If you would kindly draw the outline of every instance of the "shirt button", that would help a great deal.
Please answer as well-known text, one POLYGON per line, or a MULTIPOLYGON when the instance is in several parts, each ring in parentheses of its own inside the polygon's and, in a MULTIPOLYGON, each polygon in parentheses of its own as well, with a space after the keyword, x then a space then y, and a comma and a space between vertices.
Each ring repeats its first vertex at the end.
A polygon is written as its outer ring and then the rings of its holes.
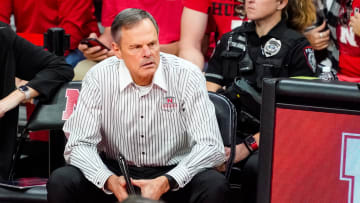
POLYGON ((144 138, 144 135, 141 135, 141 138, 144 138))
POLYGON ((142 115, 139 117, 144 118, 144 116, 142 115))
POLYGON ((142 152, 142 155, 145 155, 145 152, 142 152))

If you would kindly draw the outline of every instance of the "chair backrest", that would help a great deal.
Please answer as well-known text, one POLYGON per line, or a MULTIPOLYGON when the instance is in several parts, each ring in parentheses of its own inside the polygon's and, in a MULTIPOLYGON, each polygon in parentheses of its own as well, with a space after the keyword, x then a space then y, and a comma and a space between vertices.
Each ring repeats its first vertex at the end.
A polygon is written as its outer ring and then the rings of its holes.
POLYGON ((210 99, 213 103, 215 107, 215 109, 217 120, 223 141, 225 146, 227 146, 231 148, 230 158, 227 162, 226 170, 225 175, 228 179, 230 176, 230 174, 235 154, 236 137, 236 133, 237 115, 235 106, 233 105, 229 99, 222 95, 217 93, 211 92, 208 93, 210 99))
POLYGON ((76 106, 81 87, 81 81, 72 81, 61 86, 57 92, 49 102, 45 103, 39 103, 32 114, 25 128, 30 131, 45 130, 57 130, 61 129, 64 123, 70 116, 76 106))

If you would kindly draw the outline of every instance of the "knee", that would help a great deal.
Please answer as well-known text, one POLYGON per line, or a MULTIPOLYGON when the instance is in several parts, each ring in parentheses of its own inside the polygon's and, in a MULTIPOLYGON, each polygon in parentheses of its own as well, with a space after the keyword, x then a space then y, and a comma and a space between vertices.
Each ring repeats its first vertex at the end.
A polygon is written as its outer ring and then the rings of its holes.
POLYGON ((204 171, 203 178, 201 178, 202 182, 199 184, 204 190, 203 192, 208 196, 210 197, 214 195, 222 194, 227 195, 225 194, 229 194, 230 190, 229 182, 228 181, 223 174, 220 173, 214 170, 209 170, 205 172, 204 171))
POLYGON ((47 185, 48 194, 50 195, 53 193, 65 192, 69 192, 68 190, 73 187, 77 185, 80 185, 81 181, 81 174, 80 170, 72 166, 66 166, 57 169, 53 172, 49 178, 47 185))
POLYGON ((214 170, 211 170, 211 175, 208 177, 213 181, 209 184, 208 185, 208 191, 213 192, 218 192, 223 193, 225 194, 229 192, 230 190, 229 182, 228 181, 224 175, 214 170))

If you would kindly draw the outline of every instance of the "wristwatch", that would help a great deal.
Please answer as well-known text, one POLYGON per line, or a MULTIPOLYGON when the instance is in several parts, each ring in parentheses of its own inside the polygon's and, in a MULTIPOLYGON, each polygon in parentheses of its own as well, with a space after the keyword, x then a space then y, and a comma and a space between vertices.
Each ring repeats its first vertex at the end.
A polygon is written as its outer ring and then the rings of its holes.
POLYGON ((179 186, 176 180, 171 176, 167 174, 164 174, 164 175, 168 180, 170 188, 170 190, 176 190, 180 187, 179 186))
POLYGON ((19 87, 18 90, 23 93, 25 94, 25 98, 26 100, 30 99, 31 95, 30 97, 30 89, 27 87, 29 86, 23 85, 19 87))
POLYGON ((245 138, 244 143, 247 148, 250 152, 251 153, 252 153, 258 150, 258 143, 257 145, 255 138, 253 136, 249 136, 245 138))

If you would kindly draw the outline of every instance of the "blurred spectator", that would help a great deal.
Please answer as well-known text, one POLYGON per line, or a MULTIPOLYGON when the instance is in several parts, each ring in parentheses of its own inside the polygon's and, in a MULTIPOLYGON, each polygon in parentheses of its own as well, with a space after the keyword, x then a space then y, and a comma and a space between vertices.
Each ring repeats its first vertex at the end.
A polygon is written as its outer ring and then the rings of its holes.
POLYGON ((314 49, 318 67, 321 72, 321 67, 327 66, 331 67, 332 71, 334 75, 338 72, 339 55, 339 51, 337 43, 336 28, 339 10, 340 6, 338 2, 331 0, 313 0, 316 7, 316 19, 317 17, 316 23, 309 27, 305 30, 304 34, 307 38, 314 49))
POLYGON ((317 51, 316 55, 319 60, 319 67, 326 66, 331 66, 334 73, 338 71, 337 75, 340 80, 354 82, 360 82, 360 47, 359 49, 360 41, 360 16, 359 12, 360 6, 360 0, 317 0, 315 1, 318 11, 318 25, 325 19, 321 25, 305 33, 306 36, 317 51))
POLYGON ((94 15, 94 8, 92 0, 60 0, 62 1, 54 0, 2 0, 0 6, 0 20, 9 24, 11 14, 14 14, 16 28, 16 32, 21 33, 37 33, 42 34, 52 27, 59 27, 64 28, 66 33, 71 35, 70 46, 70 51, 66 58, 67 62, 74 67, 78 62, 84 58, 81 52, 76 49, 81 39, 86 38, 91 32, 99 33, 96 19, 94 15))
POLYGON ((339 70, 338 74, 339 80, 342 80, 354 82, 360 82, 360 12, 360 0, 339 0, 339 4, 340 6, 338 23, 336 27, 338 44, 340 53, 339 58, 339 70))
MULTIPOLYGON (((113 40, 110 31, 110 27, 116 15, 121 11, 127 8, 136 8, 143 9, 147 11, 152 14, 159 24, 160 32, 159 34, 160 46, 161 51, 164 52, 177 55, 178 49, 178 41, 180 38, 180 19, 181 13, 183 8, 181 0, 165 0, 161 1, 145 0, 131 0, 127 1, 111 0, 103 0, 102 11, 102 24, 105 28, 103 34, 99 37, 99 41, 111 48, 113 40)), ((101 50, 100 51, 100 47, 94 47, 90 48, 86 45, 79 45, 79 49, 83 52, 86 58, 93 61, 100 61, 108 57, 113 55, 113 51, 101 50)), ((89 36, 91 37, 98 38, 94 33, 89 36)))
MULTIPOLYGON (((300 1, 296 0, 246 0, 245 7, 248 19, 252 21, 243 23, 243 25, 223 35, 215 50, 214 54, 210 60, 208 69, 205 74, 207 81, 207 87, 208 91, 219 92, 225 95, 235 104, 238 114, 238 128, 237 143, 235 155, 235 164, 241 168, 241 174, 242 192, 240 197, 243 201, 239 202, 255 202, 258 155, 257 151, 260 139, 259 127, 262 84, 263 78, 302 76, 313 76, 316 70, 316 63, 313 50, 305 37, 300 33, 307 27, 312 24, 315 19, 315 9, 311 0, 300 1)), ((226 147, 227 157, 230 153, 230 149, 226 147)))
POLYGON ((202 43, 209 19, 216 25, 216 30, 218 34, 218 40, 225 33, 236 27, 240 26, 245 18, 244 5, 244 0, 184 0, 184 8, 181 19, 181 38, 179 46, 179 56, 192 62, 202 69, 204 66, 204 56, 202 53, 202 43))
MULTIPOLYGON (((180 38, 180 18, 183 8, 181 0, 165 0, 161 1, 145 0, 131 0, 127 1, 111 0, 103 0, 102 9, 102 24, 104 27, 104 32, 98 37, 95 33, 91 33, 89 37, 96 38, 106 46, 110 48, 112 47, 111 43, 113 42, 111 35, 110 27, 116 15, 123 10, 127 8, 137 8, 146 10, 154 16, 158 23, 160 31, 159 35, 160 47, 160 51, 176 55, 178 54, 178 42, 180 38)), ((114 55, 113 51, 104 49, 101 50, 99 46, 89 48, 87 45, 80 44, 78 48, 88 60, 82 60, 74 70, 75 74, 74 80, 82 80, 89 69, 97 63, 95 62, 101 61, 109 57, 114 55)))
POLYGON ((19 103, 27 101, 37 96, 41 100, 47 100, 56 92, 56 88, 65 82, 71 80, 73 76, 73 72, 70 67, 63 59, 59 58, 16 35, 7 24, 0 22, 0 108, 0 160, 0 179, 8 179, 10 167, 12 160, 12 156, 14 152, 17 134, 18 108, 19 103), (15 77, 29 81, 28 83, 15 90, 15 77))

